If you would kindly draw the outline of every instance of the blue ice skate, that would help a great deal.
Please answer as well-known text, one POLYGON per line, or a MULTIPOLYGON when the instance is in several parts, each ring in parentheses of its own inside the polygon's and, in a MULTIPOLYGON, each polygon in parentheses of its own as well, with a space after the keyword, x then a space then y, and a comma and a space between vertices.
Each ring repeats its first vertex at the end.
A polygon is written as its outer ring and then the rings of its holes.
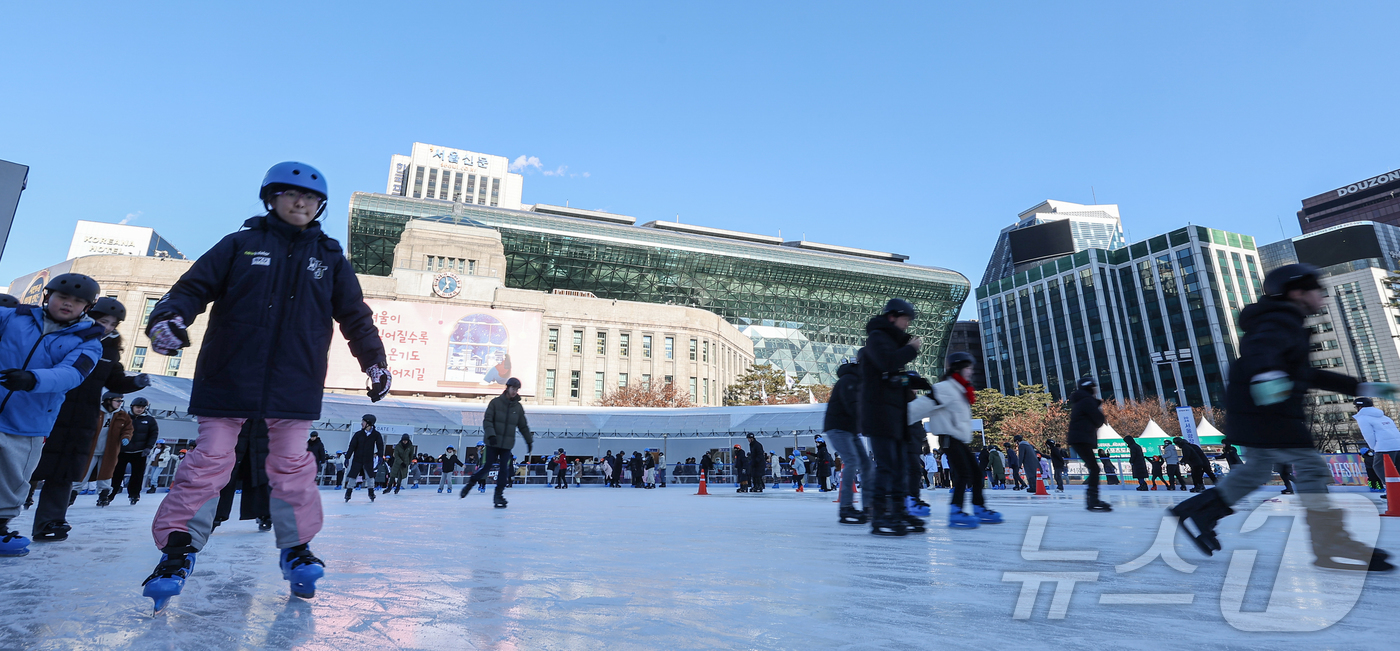
POLYGON ((4 520, 0 520, 0 557, 20 557, 28 554, 29 539, 23 536, 17 532, 8 530, 8 519, 4 520))
POLYGON ((930 515, 931 511, 929 506, 920 503, 911 496, 906 496, 905 502, 907 514, 918 517, 926 517, 930 515))
POLYGON ((308 546, 304 544, 292 548, 282 549, 280 556, 280 565, 284 579, 289 581, 292 594, 300 598, 309 599, 315 596, 315 582, 324 576, 324 563, 310 552, 308 546))
POLYGON ((196 559, 196 553, 164 555, 152 574, 143 583, 143 596, 154 599, 154 614, 160 613, 166 606, 172 597, 180 594, 186 579, 192 572, 196 559))
POLYGON ((950 505, 949 527, 954 528, 977 528, 979 524, 978 518, 972 515, 965 513, 959 505, 950 505))
POLYGON ((1003 518, 1001 514, 986 508, 982 506, 974 505, 973 509, 974 514, 981 523, 986 524, 998 524, 1003 523, 1003 518))

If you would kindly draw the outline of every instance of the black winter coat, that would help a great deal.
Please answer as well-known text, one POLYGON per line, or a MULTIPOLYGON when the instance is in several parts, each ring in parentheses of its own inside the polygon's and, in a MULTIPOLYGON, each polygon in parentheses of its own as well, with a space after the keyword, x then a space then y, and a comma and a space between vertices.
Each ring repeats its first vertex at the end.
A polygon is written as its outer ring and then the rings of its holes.
POLYGON ((1217 459, 1222 459, 1226 460, 1228 465, 1232 468, 1243 463, 1236 448, 1232 445, 1225 445, 1221 454, 1214 457, 1217 459))
POLYGON ((1130 465, 1134 479, 1149 479, 1149 475, 1145 456, 1142 448, 1133 437, 1125 437, 1124 440, 1130 452, 1130 465))
POLYGON ((312 453, 317 462, 318 466, 323 465, 327 458, 324 444, 318 436, 316 439, 308 439, 307 451, 312 453))
POLYGON ((1070 418, 1067 436, 1067 442, 1071 445, 1095 445, 1097 441, 1098 431, 1105 423, 1105 418, 1100 408, 1101 401, 1093 394, 1083 389, 1078 389, 1070 395, 1068 401, 1070 405, 1070 418))
MULTIPOLYGON (((816 474, 818 478, 830 477, 832 473, 832 463, 833 459, 825 442, 821 442, 817 444, 816 465, 816 474)), ((922 427, 922 423, 915 423, 920 427, 922 427)))
POLYGON ((448 455, 444 454, 437 459, 442 465, 442 472, 445 476, 456 471, 465 464, 455 455, 448 455))
POLYGON ((1201 448, 1187 441, 1184 438, 1178 437, 1173 440, 1175 444, 1181 451, 1181 462, 1190 465, 1193 470, 1209 470, 1209 462, 1201 448))
POLYGON ((906 332, 900 330, 883 315, 871 319, 866 325, 867 340, 860 352, 859 375, 859 415, 860 433, 868 437, 904 439, 907 429, 907 406, 910 390, 899 375, 907 364, 915 358, 919 351, 909 344, 912 337, 906 332))
POLYGON ((1064 466, 1066 462, 1064 452, 1062 447, 1052 441, 1049 447, 1049 451, 1052 467, 1057 467, 1064 466))
POLYGON ((374 468, 373 458, 382 458, 384 454, 384 443, 382 435, 372 427, 367 431, 362 429, 356 432, 352 437, 347 447, 345 456, 347 468, 353 467, 352 463, 364 466, 366 468, 374 468))
POLYGON ((84 475, 92 458, 101 410, 100 402, 103 391, 113 391, 125 394, 138 391, 144 386, 134 377, 126 376, 121 360, 120 337, 109 337, 102 340, 102 358, 79 386, 67 392, 50 434, 44 442, 39 463, 31 476, 31 481, 77 482, 85 479, 84 475))
POLYGON ((1230 366, 1226 397, 1226 416, 1225 439, 1230 444, 1269 448, 1313 448, 1311 433, 1305 420, 1303 401, 1309 389, 1316 388, 1355 396, 1358 380, 1349 376, 1313 368, 1309 363, 1309 332, 1304 326, 1304 311, 1289 301, 1266 297, 1244 309, 1239 316, 1240 327, 1245 333, 1240 340, 1240 356, 1230 366), (1250 392, 1250 383, 1255 376, 1272 371, 1282 371, 1293 381, 1292 394, 1284 401, 1270 405, 1255 405, 1250 392))
POLYGON ((318 221, 301 230, 269 214, 248 219, 243 230, 230 234, 199 258, 153 309, 148 323, 152 324, 179 315, 187 326, 213 302, 191 392, 189 413, 200 416, 249 418, 254 417, 319 420, 334 319, 363 369, 386 362, 384 348, 357 279, 338 242, 323 233, 318 221))
POLYGON ((515 444, 515 436, 517 431, 525 438, 528 448, 532 448, 533 436, 529 428, 520 396, 508 397, 504 392, 489 402, 483 417, 483 434, 487 446, 511 450, 515 444))
POLYGON ((765 455, 765 449, 756 439, 749 441, 749 451, 748 458, 751 465, 762 463, 764 463, 765 455))
POLYGON ((143 453, 154 447, 156 442, 159 438, 159 427, 155 418, 148 413, 137 416, 133 412, 132 416, 133 428, 133 434, 128 444, 123 446, 122 452, 129 453, 143 453))
POLYGON ((837 368, 837 380, 830 394, 825 413, 823 427, 823 431, 840 430, 855 434, 860 433, 859 420, 859 385, 860 379, 856 363, 846 363, 837 368))

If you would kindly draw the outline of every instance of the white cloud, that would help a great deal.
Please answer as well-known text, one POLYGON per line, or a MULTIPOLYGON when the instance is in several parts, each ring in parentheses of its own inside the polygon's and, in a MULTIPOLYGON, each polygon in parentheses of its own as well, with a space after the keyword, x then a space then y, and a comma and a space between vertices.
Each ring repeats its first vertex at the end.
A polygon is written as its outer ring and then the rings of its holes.
POLYGON ((143 215, 143 211, 136 211, 128 214, 118 223, 120 224, 128 224, 136 221, 139 217, 143 215))
POLYGON ((546 176, 565 176, 567 173, 567 166, 559 166, 558 168, 552 171, 546 170, 542 173, 546 176))
POLYGON ((581 174, 584 178, 588 178, 591 176, 589 172, 585 172, 581 174))
POLYGON ((527 171, 532 168, 537 171, 542 170, 542 164, 538 157, 521 155, 516 158, 509 166, 509 170, 513 172, 520 172, 527 171))

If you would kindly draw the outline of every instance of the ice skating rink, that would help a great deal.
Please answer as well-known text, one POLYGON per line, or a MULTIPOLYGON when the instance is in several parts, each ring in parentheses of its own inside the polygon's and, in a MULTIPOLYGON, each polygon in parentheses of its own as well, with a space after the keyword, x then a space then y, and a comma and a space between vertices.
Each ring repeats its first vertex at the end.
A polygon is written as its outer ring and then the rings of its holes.
MULTIPOLYGON (((709 497, 695 496, 694 485, 662 489, 514 488, 508 509, 492 509, 489 492, 458 500, 425 487, 369 502, 361 490, 348 505, 333 491, 323 491, 327 523, 312 548, 328 565, 315 600, 291 598, 277 568, 271 533, 259 533, 252 521, 230 522, 215 531, 182 595, 156 618, 139 585, 158 560, 148 530, 161 494, 99 510, 87 495, 71 510, 72 536, 66 543, 32 544, 29 557, 0 560, 0 649, 426 649, 914 649, 1060 648, 1381 649, 1393 646, 1400 576, 1313 569, 1302 520, 1292 529, 1294 504, 1274 487, 1253 494, 1221 528, 1225 549, 1208 560, 1171 528, 1160 540, 1163 509, 1187 496, 1180 492, 1105 489, 1113 514, 1087 513, 1078 488, 1048 498, 991 490, 988 501, 1008 522, 972 530, 949 530, 943 517, 931 518, 929 533, 898 538, 873 537, 864 526, 838 526, 833 493, 776 491, 744 496, 718 485, 709 497)), ((1400 518, 1379 518, 1370 492, 1338 492, 1355 535, 1400 553, 1400 518)), ((947 491, 925 493, 942 517, 947 491)), ((26 511, 11 527, 28 534, 31 518, 26 511)))

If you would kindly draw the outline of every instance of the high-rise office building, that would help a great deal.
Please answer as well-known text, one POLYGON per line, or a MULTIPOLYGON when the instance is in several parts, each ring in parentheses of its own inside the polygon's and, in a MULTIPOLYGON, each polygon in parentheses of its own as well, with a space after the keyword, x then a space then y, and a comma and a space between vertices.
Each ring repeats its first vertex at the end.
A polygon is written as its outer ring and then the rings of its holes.
POLYGON ((414 142, 410 155, 392 155, 386 193, 392 195, 443 200, 461 203, 515 209, 521 209, 523 176, 508 171, 510 163, 508 158, 414 142))
POLYGON ((1090 249, 1116 250, 1124 245, 1124 238, 1117 204, 1084 205, 1054 200, 1047 200, 1019 214, 1016 222, 1001 231, 981 282, 983 285, 1003 279, 1052 259, 1090 249))
POLYGON ((975 320, 968 320, 955 322, 948 344, 948 355, 957 352, 967 352, 975 359, 979 361, 974 367, 974 374, 971 382, 976 389, 987 389, 987 381, 984 365, 981 361, 984 357, 979 322, 975 320))
POLYGON ((1363 221, 1400 225, 1400 170, 1395 170, 1332 190, 1303 200, 1301 209, 1297 214, 1301 230, 1305 234, 1319 231, 1342 224, 1363 221))
POLYGON ((1076 378, 1087 375, 1096 379, 1103 398, 1157 399, 1194 406, 1222 406, 1227 367, 1236 354, 1239 335, 1235 326, 1239 310, 1259 297, 1262 273, 1252 237, 1199 226, 1190 226, 1112 250, 1092 248, 1046 262, 976 288, 988 386, 1011 394, 1021 385, 1042 384, 1059 399, 1072 392, 1076 378))

